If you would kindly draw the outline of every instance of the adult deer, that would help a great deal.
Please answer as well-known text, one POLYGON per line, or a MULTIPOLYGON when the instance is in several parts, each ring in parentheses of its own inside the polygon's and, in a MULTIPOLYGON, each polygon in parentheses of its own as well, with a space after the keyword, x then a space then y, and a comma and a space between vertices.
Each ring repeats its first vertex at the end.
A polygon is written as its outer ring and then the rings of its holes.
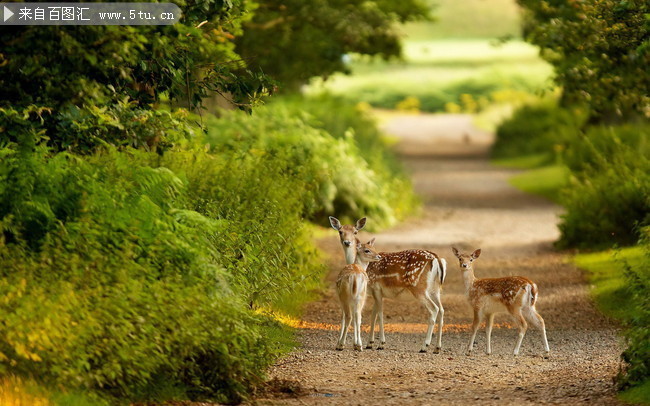
MULTIPOLYGON (((441 348, 441 338, 444 321, 444 309, 441 302, 441 288, 446 275, 446 262, 444 258, 439 258, 435 253, 424 250, 407 250, 393 253, 380 252, 381 260, 369 264, 367 271, 369 279, 369 287, 374 299, 368 344, 366 348, 372 348, 375 336, 375 326, 378 320, 380 342, 377 349, 383 349, 386 342, 384 330, 383 309, 383 297, 390 292, 400 292, 407 290, 422 303, 429 313, 428 328, 423 345, 420 351, 426 352, 432 341, 433 329, 438 318, 437 344, 434 353, 439 353, 441 348)), ((366 218, 359 219, 355 226, 349 225, 341 225, 340 221, 334 217, 330 217, 331 226, 338 231, 347 263, 355 261, 350 252, 350 243, 358 241, 356 237, 357 232, 365 226, 366 218)))
POLYGON ((346 265, 340 272, 336 283, 337 293, 341 303, 342 311, 342 317, 340 334, 336 350, 343 350, 350 323, 353 322, 354 340, 354 349, 358 351, 362 351, 361 328, 361 313, 366 299, 368 279, 366 272, 369 263, 380 260, 380 256, 373 248, 375 239, 374 238, 365 244, 359 242, 355 244, 356 256, 354 263, 346 265))
POLYGON ((487 317, 486 326, 487 345, 486 353, 491 355, 491 332, 495 313, 508 312, 513 316, 519 328, 519 335, 514 350, 514 355, 518 355, 523 338, 527 329, 527 321, 539 329, 542 333, 545 352, 549 352, 544 320, 536 311, 535 306, 538 296, 538 289, 535 283, 524 277, 517 276, 477 279, 474 275, 472 264, 481 254, 481 250, 477 249, 470 254, 460 253, 456 248, 452 247, 453 254, 458 258, 464 281, 467 296, 474 313, 471 337, 467 349, 467 355, 471 354, 477 331, 483 319, 487 317))

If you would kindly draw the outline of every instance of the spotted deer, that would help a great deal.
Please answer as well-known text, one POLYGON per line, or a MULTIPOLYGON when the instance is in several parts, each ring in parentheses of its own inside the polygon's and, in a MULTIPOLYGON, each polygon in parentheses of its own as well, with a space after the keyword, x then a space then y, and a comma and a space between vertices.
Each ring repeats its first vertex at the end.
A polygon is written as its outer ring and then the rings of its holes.
MULTIPOLYGON (((446 275, 446 260, 432 252, 424 250, 407 250, 393 253, 380 252, 381 260, 369 264, 367 271, 369 279, 369 287, 374 300, 370 326, 369 340, 366 348, 373 348, 375 336, 375 326, 378 320, 380 342, 376 349, 383 349, 386 342, 384 330, 383 309, 383 297, 388 293, 400 293, 405 290, 411 292, 416 299, 421 302, 429 313, 428 322, 428 328, 423 345, 420 352, 426 352, 432 341, 433 329, 438 318, 437 344, 434 353, 439 353, 441 348, 441 339, 443 324, 444 309, 441 302, 441 288, 446 275)), ((350 253, 348 241, 357 241, 356 234, 366 224, 366 218, 359 219, 355 226, 349 225, 343 225, 334 217, 330 217, 330 223, 339 233, 346 260, 349 264, 355 260, 350 253)))
POLYGON ((350 323, 353 322, 354 340, 354 349, 358 351, 362 351, 361 328, 361 313, 365 303, 367 293, 368 277, 366 270, 370 262, 377 261, 382 257, 373 249, 375 238, 364 244, 356 242, 354 246, 356 254, 354 263, 346 265, 341 271, 338 276, 336 284, 337 293, 341 303, 342 311, 342 317, 340 333, 336 349, 343 350, 350 323))
POLYGON ((366 224, 366 218, 364 217, 360 219, 354 225, 342 225, 337 218, 330 216, 329 219, 332 227, 339 232, 340 241, 343 248, 346 261, 347 264, 353 264, 355 260, 357 251, 356 250, 356 244, 358 243, 357 234, 366 224))
POLYGON ((472 264, 481 254, 481 249, 476 250, 470 254, 460 253, 456 248, 452 247, 452 251, 458 259, 464 282, 467 297, 473 309, 473 320, 472 331, 466 354, 470 356, 478 329, 482 321, 486 319, 486 330, 487 342, 486 353, 491 355, 491 334, 494 317, 496 313, 507 312, 513 316, 519 328, 519 334, 514 350, 514 356, 519 354, 520 347, 529 323, 538 328, 542 334, 545 353, 549 352, 544 320, 536 311, 535 306, 538 296, 538 289, 535 283, 524 277, 517 276, 477 279, 474 275, 472 264))

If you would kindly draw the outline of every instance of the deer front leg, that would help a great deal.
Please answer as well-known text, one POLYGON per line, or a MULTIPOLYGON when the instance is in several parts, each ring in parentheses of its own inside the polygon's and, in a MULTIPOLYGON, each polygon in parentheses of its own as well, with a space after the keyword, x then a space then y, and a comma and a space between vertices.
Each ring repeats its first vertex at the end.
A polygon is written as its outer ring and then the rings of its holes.
POLYGON ((357 304, 354 309, 353 320, 354 318, 354 350, 358 351, 362 351, 361 328, 361 307, 357 304))
POLYGON ((475 311, 474 314, 471 337, 467 348, 466 354, 467 356, 471 355, 476 335, 481 322, 481 319, 482 315, 477 311, 475 311))

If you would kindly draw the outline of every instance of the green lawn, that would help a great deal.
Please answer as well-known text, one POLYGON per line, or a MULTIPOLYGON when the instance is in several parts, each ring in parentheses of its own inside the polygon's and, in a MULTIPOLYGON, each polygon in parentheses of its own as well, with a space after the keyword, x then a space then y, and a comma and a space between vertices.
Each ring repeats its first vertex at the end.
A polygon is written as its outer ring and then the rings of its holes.
POLYGON ((560 202, 561 189, 568 185, 570 172, 566 166, 559 164, 549 164, 552 158, 547 154, 538 154, 513 158, 494 160, 493 164, 504 167, 529 170, 509 178, 509 183, 519 189, 525 192, 545 197, 557 203, 560 202))
POLYGON ((443 39, 431 40, 405 41, 404 59, 400 61, 386 61, 353 56, 350 65, 352 75, 336 74, 324 82, 318 78, 311 83, 308 92, 313 93, 327 91, 355 102, 364 101, 376 107, 395 108, 399 102, 408 97, 418 97, 423 111, 444 111, 448 102, 457 104, 465 111, 473 112, 494 103, 522 102, 551 89, 551 67, 538 57, 536 48, 521 41, 512 41, 497 47, 488 39, 443 39), (462 94, 472 95, 469 99, 462 94))
MULTIPOLYGON (((640 270, 647 265, 647 258, 641 246, 636 246, 617 250, 609 250, 600 252, 581 254, 576 255, 573 260, 576 265, 585 271, 591 287, 590 292, 599 310, 608 316, 624 323, 633 322, 637 312, 637 304, 630 300, 631 293, 627 287, 624 272, 626 266, 630 266, 635 269, 640 270)), ((620 393, 619 397, 624 401, 636 404, 650 404, 650 380, 646 380, 643 384, 634 387, 620 393)))

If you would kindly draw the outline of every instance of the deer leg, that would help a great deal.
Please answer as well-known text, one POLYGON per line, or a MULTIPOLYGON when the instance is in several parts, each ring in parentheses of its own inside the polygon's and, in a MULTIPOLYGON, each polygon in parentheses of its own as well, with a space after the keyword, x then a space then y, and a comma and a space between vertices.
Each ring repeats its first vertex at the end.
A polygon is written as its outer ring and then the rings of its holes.
POLYGON ((434 351, 435 355, 436 354, 440 353, 442 341, 442 335, 444 320, 444 309, 441 301, 440 294, 440 289, 436 289, 433 294, 433 301, 437 306, 439 314, 438 320, 437 343, 436 349, 434 351))
POLYGON ((524 314, 527 321, 539 330, 541 331, 542 335, 545 352, 547 353, 551 352, 548 344, 544 321, 541 315, 531 306, 524 314))
POLYGON ((375 333, 375 324, 377 319, 379 303, 382 300, 380 292, 376 292, 376 288, 371 290, 374 300, 370 324, 369 340, 366 349, 372 349, 374 343, 375 333))
POLYGON ((383 305, 383 299, 382 294, 383 293, 379 292, 379 298, 377 302, 378 306, 377 313, 378 311, 379 331, 379 338, 380 342, 377 348, 379 350, 383 349, 386 342, 385 334, 384 330, 383 305))
POLYGON ((354 313, 353 317, 354 319, 354 350, 358 351, 362 351, 361 328, 361 310, 362 306, 356 301, 354 308, 354 313))
POLYGON ((474 315, 472 327, 472 331, 466 354, 467 356, 471 355, 476 335, 481 322, 482 316, 482 314, 478 311, 474 311, 474 315))
POLYGON ((428 327, 423 346, 419 352, 426 352, 431 342, 434 327, 437 316, 438 311, 438 307, 433 301, 427 291, 420 298, 420 300, 423 304, 429 313, 428 323, 428 327))
POLYGON ((494 314, 490 314, 487 316, 486 327, 486 335, 487 341, 486 354, 490 355, 492 353, 491 346, 491 336, 494 318, 494 314))
POLYGON ((349 308, 344 307, 343 312, 339 339, 337 346, 335 350, 342 351, 344 347, 348 330, 351 322, 351 313, 349 308))
POLYGON ((516 345, 514 349, 514 354, 516 357, 519 353, 520 347, 527 329, 527 323, 525 319, 522 314, 521 310, 517 310, 513 315, 519 326, 519 332, 518 339, 516 345))

